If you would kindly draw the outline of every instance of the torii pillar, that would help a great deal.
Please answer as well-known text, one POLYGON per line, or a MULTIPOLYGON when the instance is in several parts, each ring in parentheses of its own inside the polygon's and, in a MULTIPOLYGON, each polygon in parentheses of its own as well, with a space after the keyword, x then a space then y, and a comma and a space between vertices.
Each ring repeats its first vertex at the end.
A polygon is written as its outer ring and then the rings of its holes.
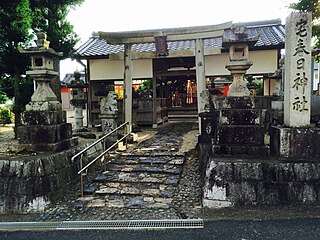
POLYGON ((124 101, 124 106, 125 112, 124 110, 125 118, 125 122, 129 122, 129 127, 128 131, 131 132, 132 128, 132 55, 131 57, 132 51, 132 44, 125 44, 124 47, 124 83, 125 87, 124 92, 125 90, 124 101))
MULTIPOLYGON (((206 82, 205 69, 204 48, 204 40, 202 39, 196 39, 195 50, 196 73, 197 91, 197 96, 198 102, 197 100, 198 113, 200 113, 204 111, 205 102, 203 101, 202 100, 202 94, 206 89, 206 82)), ((198 120, 199 124, 199 131, 201 134, 201 120, 200 116, 198 120)))

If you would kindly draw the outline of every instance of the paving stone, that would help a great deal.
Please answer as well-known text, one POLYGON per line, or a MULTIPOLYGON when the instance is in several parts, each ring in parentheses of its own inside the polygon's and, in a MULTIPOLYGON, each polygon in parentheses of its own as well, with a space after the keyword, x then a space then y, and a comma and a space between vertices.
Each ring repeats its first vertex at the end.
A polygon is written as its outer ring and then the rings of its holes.
POLYGON ((131 187, 124 187, 126 188, 122 188, 120 191, 120 194, 136 194, 134 195, 140 194, 140 193, 139 189, 131 187))
POLYGON ((87 204, 88 209, 89 208, 102 207, 104 207, 106 206, 106 204, 105 200, 101 199, 95 199, 91 201, 87 204))
POLYGON ((124 205, 128 208, 145 208, 145 202, 143 201, 143 197, 141 196, 136 196, 138 197, 129 198, 126 204, 124 205))
POLYGON ((125 206, 124 201, 120 200, 110 200, 109 202, 108 200, 107 206, 111 208, 123 208, 125 206))
POLYGON ((160 190, 156 189, 146 189, 141 192, 143 195, 152 196, 158 196, 160 192, 160 190))
POLYGON ((107 187, 103 187, 96 191, 96 194, 113 194, 118 192, 119 190, 116 188, 107 187))
POLYGON ((95 193, 96 189, 96 187, 92 185, 89 186, 85 188, 84 189, 84 194, 89 195, 93 195, 91 194, 95 193))

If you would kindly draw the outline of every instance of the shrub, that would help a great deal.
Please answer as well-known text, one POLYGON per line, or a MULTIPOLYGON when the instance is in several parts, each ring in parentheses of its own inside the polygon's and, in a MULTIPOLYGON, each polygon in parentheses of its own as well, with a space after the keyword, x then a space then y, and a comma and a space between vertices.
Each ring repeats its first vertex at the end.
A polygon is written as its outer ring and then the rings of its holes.
POLYGON ((5 107, 0 107, 0 124, 7 124, 12 123, 13 119, 13 114, 10 109, 9 109, 5 107))

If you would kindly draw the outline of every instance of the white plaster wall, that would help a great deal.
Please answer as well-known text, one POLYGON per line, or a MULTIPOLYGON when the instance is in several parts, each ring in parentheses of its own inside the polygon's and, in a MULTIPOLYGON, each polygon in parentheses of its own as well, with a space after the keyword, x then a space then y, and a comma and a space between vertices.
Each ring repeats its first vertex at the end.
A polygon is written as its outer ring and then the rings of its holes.
POLYGON ((138 60, 133 60, 133 67, 132 77, 135 79, 139 79, 152 78, 153 76, 152 63, 152 59, 142 59, 138 60))
MULTIPOLYGON (((90 80, 118 80, 123 79, 124 73, 124 64, 123 60, 119 59, 97 59, 95 60, 90 60, 89 64, 90 68, 90 80)), ((269 73, 274 72, 277 68, 277 50, 265 50, 263 51, 255 51, 249 52, 249 60, 253 61, 253 66, 249 69, 248 74, 252 74, 269 73)), ((206 76, 230 75, 230 73, 226 68, 225 70, 225 66, 229 61, 229 54, 227 53, 205 56, 205 68, 206 76)), ((152 59, 134 59, 132 68, 132 78, 139 79, 152 78, 152 59)))
MULTIPOLYGON (((247 74, 254 74, 269 73, 274 72, 277 68, 277 58, 278 50, 264 50, 262 51, 249 51, 249 60, 253 62, 253 66, 248 70, 247 74)), ((223 53, 220 55, 205 56, 205 66, 206 76, 231 75, 230 73, 225 67, 229 60, 229 53, 223 53)))
MULTIPOLYGON (((116 80, 123 79, 124 75, 124 61, 122 60, 96 59, 98 60, 90 60, 90 80, 116 80)), ((152 59, 140 59, 138 60, 133 60, 132 71, 132 77, 134 78, 143 79, 148 78, 152 78, 152 59)))

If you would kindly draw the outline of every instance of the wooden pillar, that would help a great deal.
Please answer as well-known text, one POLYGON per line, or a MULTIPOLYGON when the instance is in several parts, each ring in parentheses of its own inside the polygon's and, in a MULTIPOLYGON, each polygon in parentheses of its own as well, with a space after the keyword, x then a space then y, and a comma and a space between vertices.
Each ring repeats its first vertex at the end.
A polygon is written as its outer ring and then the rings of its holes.
POLYGON ((153 77, 152 82, 153 96, 152 94, 153 100, 153 126, 151 127, 156 128, 157 128, 158 124, 157 126, 157 105, 156 100, 157 96, 156 87, 157 80, 156 77, 153 77))
MULTIPOLYGON (((205 90, 206 90, 206 82, 205 69, 204 50, 204 43, 203 39, 196 39, 195 53, 196 71, 197 92, 197 100, 198 114, 204 111, 204 108, 205 104, 201 97, 201 93, 205 90)), ((200 118, 198 119, 199 123, 199 131, 201 134, 201 120, 200 118)))
POLYGON ((124 88, 125 92, 124 97, 125 120, 125 122, 129 122, 129 131, 133 130, 132 129, 132 64, 131 51, 132 45, 130 44, 125 44, 124 49, 124 88))

